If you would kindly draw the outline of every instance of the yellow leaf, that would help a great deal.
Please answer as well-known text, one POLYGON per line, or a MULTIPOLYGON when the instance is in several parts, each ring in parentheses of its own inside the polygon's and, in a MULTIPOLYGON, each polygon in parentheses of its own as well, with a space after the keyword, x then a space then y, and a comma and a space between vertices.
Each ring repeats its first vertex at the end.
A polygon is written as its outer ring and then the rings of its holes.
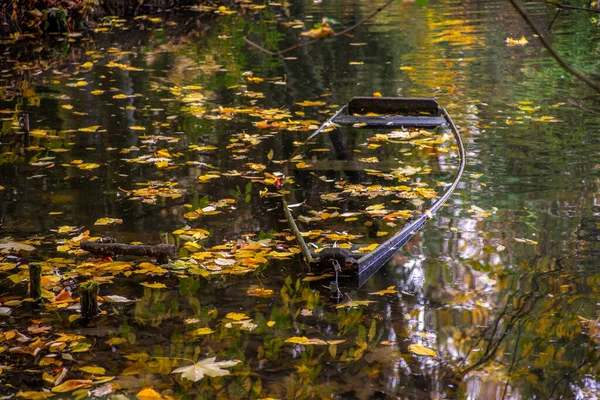
POLYGON ((389 286, 388 288, 377 292, 369 293, 371 295, 378 295, 382 296, 386 294, 394 294, 398 292, 395 289, 394 291, 394 286, 389 286))
POLYGON ((191 332, 191 334, 195 336, 206 335, 210 334, 214 332, 213 330, 207 327, 202 327, 204 328, 198 328, 191 332))
POLYGON ((52 392, 59 393, 63 393, 71 391, 78 389, 90 387, 94 381, 90 380, 68 380, 60 385, 56 386, 52 388, 52 392))
POLYGON ((322 280, 330 277, 334 276, 333 274, 329 273, 318 276, 308 276, 302 279, 302 281, 307 282, 322 280))
POLYGON ((91 170, 100 167, 100 165, 95 163, 84 163, 78 165, 77 168, 84 170, 91 170))
POLYGON ((272 160, 274 155, 274 153, 272 149, 268 152, 267 157, 267 159, 270 160, 272 160))
POLYGON ((101 126, 91 126, 87 127, 79 128, 78 130, 82 132, 93 132, 97 131, 100 127, 101 126))
POLYGON ((303 101, 301 102, 296 102, 295 104, 305 107, 310 106, 321 106, 326 104, 325 102, 321 101, 303 101))
POLYGON ((29 391, 25 391, 23 392, 19 392, 15 395, 19 398, 33 400, 42 400, 51 398, 55 394, 48 392, 39 392, 29 391))
POLYGON ((112 346, 118 345, 126 342, 127 340, 123 338, 118 337, 114 337, 112 338, 107 340, 105 343, 112 346))
POLYGON ((91 94, 96 96, 99 95, 103 94, 105 92, 102 90, 95 90, 91 92, 91 94))
POLYGON ((268 297, 272 295, 273 295, 274 291, 270 289, 254 288, 256 289, 249 289, 247 290, 247 294, 248 296, 257 297, 268 297))
POLYGON ((249 319, 249 318, 246 314, 242 313, 239 313, 231 312, 227 314, 225 318, 230 319, 237 321, 243 320, 245 319, 249 319))
POLYGON ((361 301, 351 301, 341 304, 340 304, 335 307, 339 309, 342 308, 353 308, 361 306, 366 306, 369 304, 374 302, 375 301, 363 300, 361 301))
POLYGON ((146 128, 142 126, 130 126, 130 128, 131 130, 142 131, 146 130, 146 128))
POLYGON ((94 225, 98 226, 113 225, 118 224, 120 224, 124 221, 121 219, 117 219, 105 217, 106 218, 101 218, 97 220, 94 224, 94 225))
POLYGON ((523 46, 527 44, 528 44, 528 40, 524 37, 526 36, 523 36, 519 39, 515 39, 508 37, 507 36, 506 43, 509 46, 523 46))
POLYGON ((374 92, 373 95, 373 97, 382 97, 382 94, 379 92, 374 92))
POLYGON ((76 227, 68 226, 62 226, 58 228, 58 233, 68 233, 74 230, 75 228, 76 227))
POLYGON ((106 371, 104 368, 95 366, 83 366, 85 367, 80 367, 79 370, 90 374, 97 375, 103 375, 107 372, 106 371))
POLYGON ((93 63, 88 61, 88 62, 85 63, 80 66, 83 68, 91 68, 93 67, 93 63))
POLYGON ((155 282, 151 283, 144 282, 140 285, 150 288, 155 289, 161 289, 166 288, 166 285, 162 283, 155 282))
POLYGON ((327 342, 324 341, 320 339, 314 338, 310 339, 306 337, 291 337, 287 339, 286 338, 285 342, 288 343, 304 345, 327 345, 327 342))
POLYGON ((82 80, 83 81, 78 81, 76 84, 77 87, 81 87, 89 85, 88 84, 87 82, 82 80))
POLYGON ((77 313, 79 314, 73 314, 68 317, 68 321, 71 323, 81 318, 81 314, 77 313))
POLYGON ((408 350, 415 354, 425 356, 433 357, 437 355, 437 353, 433 350, 424 346, 416 344, 412 344, 408 346, 408 350))
POLYGON ((312 39, 319 39, 327 37, 332 35, 335 33, 332 29, 327 23, 323 23, 319 28, 311 29, 312 30, 306 32, 302 32, 301 35, 302 36, 308 37, 312 39))
POLYGON ((277 322, 270 320, 272 321, 268 321, 267 324, 267 326, 270 327, 274 326, 276 323, 277 322))
POLYGON ((377 243, 373 243, 372 245, 365 247, 360 248, 359 247, 358 252, 366 253, 364 252, 369 252, 375 249, 378 245, 377 243))
POLYGON ((162 400, 166 398, 166 397, 157 392, 153 389, 148 387, 139 391, 136 396, 138 400, 162 400))

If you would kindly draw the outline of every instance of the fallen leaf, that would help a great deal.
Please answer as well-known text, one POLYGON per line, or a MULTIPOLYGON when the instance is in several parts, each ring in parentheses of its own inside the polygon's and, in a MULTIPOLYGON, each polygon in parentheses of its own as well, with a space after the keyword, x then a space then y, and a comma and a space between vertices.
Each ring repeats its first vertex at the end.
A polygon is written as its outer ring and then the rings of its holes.
POLYGON ((388 288, 377 292, 369 293, 371 295, 378 295, 382 296, 386 294, 393 294, 398 293, 394 288, 394 286, 389 286, 388 288))
POLYGON ((93 382, 92 380, 68 380, 63 383, 59 385, 52 388, 52 392, 57 393, 63 393, 72 391, 77 389, 86 388, 91 386, 93 382))
POLYGON ((136 396, 138 400, 163 400, 168 398, 164 396, 154 390, 154 389, 146 387, 148 388, 144 388, 137 393, 136 396))
POLYGON ((236 360, 232 360, 215 362, 216 357, 212 357, 197 362, 192 365, 175 369, 170 373, 181 373, 183 378, 196 382, 202 379, 205 375, 208 376, 213 377, 229 375, 230 371, 222 369, 232 367, 238 364, 240 361, 236 360))
POLYGON ((299 337, 291 337, 287 339, 286 338, 285 342, 288 343, 304 345, 327 345, 327 342, 320 339, 315 338, 299 337))
POLYGON ((412 344, 408 346, 408 350, 415 354, 425 356, 433 357, 437 355, 437 353, 433 350, 424 346, 416 344, 412 344))
POLYGON ((249 319, 250 317, 243 313, 239 313, 231 312, 225 316, 225 318, 234 320, 235 321, 241 321, 239 320, 249 319))
POLYGON ((141 282, 143 283, 139 283, 143 286, 154 289, 163 289, 168 287, 165 284, 156 282, 151 283, 145 282, 141 282))
POLYGON ((341 308, 351 308, 363 306, 367 306, 369 304, 374 302, 375 301, 363 300, 361 301, 351 301, 337 305, 336 308, 340 309, 341 308))
POLYGON ((106 371, 104 368, 95 366, 83 366, 85 367, 80 367, 79 370, 90 374, 97 375, 105 375, 106 371))

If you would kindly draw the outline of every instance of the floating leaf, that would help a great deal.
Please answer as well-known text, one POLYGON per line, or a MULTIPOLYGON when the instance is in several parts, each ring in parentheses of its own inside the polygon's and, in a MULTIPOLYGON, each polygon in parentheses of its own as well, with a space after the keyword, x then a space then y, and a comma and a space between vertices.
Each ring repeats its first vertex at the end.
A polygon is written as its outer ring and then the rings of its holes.
POLYGON ((16 397, 24 399, 33 400, 43 400, 48 399, 55 395, 54 393, 46 392, 24 391, 16 393, 16 397))
POLYGON ((515 241, 532 245, 537 245, 538 243, 537 241, 529 240, 531 239, 519 238, 514 238, 515 241))
POLYGON ((321 106, 326 104, 325 102, 321 101, 311 101, 305 100, 307 101, 297 102, 295 104, 305 107, 310 106, 321 106))
POLYGON ((378 295, 382 296, 386 294, 393 294, 398 293, 394 288, 394 286, 389 286, 388 288, 377 292, 369 293, 371 295, 378 295))
POLYGON ((235 321, 245 320, 243 319, 249 319, 250 317, 243 313, 239 313, 231 312, 224 317, 235 321))
POLYGON ((299 337, 291 337, 287 339, 286 338, 285 342, 288 343, 304 345, 327 345, 327 342, 320 339, 315 338, 299 337))
POLYGON ((247 294, 248 296, 257 297, 268 297, 272 295, 273 295, 274 291, 270 289, 254 288, 256 289, 249 289, 247 290, 247 294))
POLYGON ((114 303, 124 303, 135 302, 136 300, 129 299, 125 297, 118 295, 107 295, 103 296, 104 301, 114 303))
POLYGON ((100 167, 100 165, 95 163, 82 163, 77 166, 77 168, 84 170, 91 170, 100 167))
POLYGON ((368 306, 369 304, 374 302, 375 301, 366 300, 362 300, 360 301, 351 301, 337 305, 336 308, 340 309, 341 308, 351 308, 363 306, 368 306))
POLYGON ((123 343, 127 342, 127 340, 123 338, 117 337, 113 337, 115 338, 108 339, 105 343, 112 346, 118 345, 123 343))
POLYGON ((106 218, 101 218, 95 221, 94 225, 98 226, 113 225, 118 224, 122 224, 123 220, 122 219, 118 219, 105 217, 106 218))
POLYGON ((232 360, 215 362, 216 357, 212 357, 197 362, 192 365, 175 369, 170 373, 181 373, 183 378, 196 382, 202 379, 205 375, 208 376, 213 377, 229 375, 230 371, 222 369, 232 367, 238 364, 240 361, 236 360, 232 360))
POLYGON ((106 371, 104 368, 96 366, 83 366, 85 367, 80 367, 79 370, 90 374, 97 375, 105 375, 106 371))
POLYGON ((60 385, 56 386, 52 388, 52 392, 59 393, 63 393, 73 391, 78 389, 90 387, 94 381, 90 380, 68 380, 60 385))
POLYGON ((82 132, 95 132, 101 127, 99 126, 89 126, 87 127, 79 128, 78 130, 82 132))
POLYGON ((156 282, 151 283, 145 282, 141 283, 139 283, 143 286, 154 289, 163 289, 167 287, 165 284, 156 282))
POLYGON ((526 46, 524 45, 528 44, 528 40, 524 37, 526 36, 522 36, 520 39, 515 39, 508 37, 507 36, 506 43, 509 46, 526 46))
POLYGON ((11 238, 4 238, 0 240, 0 252, 19 251, 31 251, 35 250, 35 247, 24 243, 12 241, 11 238))
POLYGON ((415 354, 423 356, 427 356, 432 357, 436 356, 437 353, 433 350, 424 346, 416 344, 412 344, 408 346, 408 350, 415 354))
POLYGON ((69 233, 76 229, 76 227, 70 226, 62 226, 58 228, 57 232, 60 233, 69 233))
POLYGON ((214 332, 213 330, 207 327, 202 327, 204 328, 199 328, 192 331, 190 334, 196 336, 206 335, 210 334, 214 332))
POLYGON ((148 388, 144 388, 137 393, 136 396, 138 400, 164 400, 168 398, 164 396, 154 390, 154 389, 147 387, 148 388))

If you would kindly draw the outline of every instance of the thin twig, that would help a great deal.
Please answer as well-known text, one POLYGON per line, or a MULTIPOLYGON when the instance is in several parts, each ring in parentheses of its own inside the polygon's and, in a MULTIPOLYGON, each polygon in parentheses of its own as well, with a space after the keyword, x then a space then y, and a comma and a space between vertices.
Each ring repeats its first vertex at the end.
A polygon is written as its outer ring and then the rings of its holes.
POLYGON ((600 84, 577 70, 569 64, 555 51, 550 42, 543 33, 537 26, 530 17, 528 13, 521 4, 519 4, 518 0, 510 0, 513 5, 538 36, 538 37, 549 52, 566 70, 599 92, 600 92, 600 84))
POLYGON ((599 9, 580 7, 557 3, 550 1, 546 1, 546 4, 559 8, 563 9, 567 9, 585 11, 589 12, 600 13, 599 9))
MULTIPOLYGON (((306 42, 302 42, 288 48, 274 52, 267 49, 252 41, 246 37, 244 37, 244 41, 250 45, 262 51, 267 54, 280 56, 295 49, 307 46, 321 41, 325 38, 320 38, 312 40, 306 42)), ((392 3, 395 0, 389 0, 381 6, 377 8, 374 12, 365 17, 355 24, 339 32, 337 32, 327 37, 335 37, 340 36, 346 34, 355 29, 359 26, 363 24, 368 20, 372 18, 392 3)))

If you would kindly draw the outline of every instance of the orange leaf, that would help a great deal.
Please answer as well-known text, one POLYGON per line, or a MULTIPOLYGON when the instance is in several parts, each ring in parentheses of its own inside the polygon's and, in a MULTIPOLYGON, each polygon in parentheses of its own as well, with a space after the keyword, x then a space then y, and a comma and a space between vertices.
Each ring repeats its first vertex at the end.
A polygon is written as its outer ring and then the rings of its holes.
POLYGON ((139 391, 136 396, 138 400, 155 400, 170 399, 170 397, 168 396, 164 396, 154 390, 154 389, 147 387, 139 391))
POLYGON ((72 300, 72 293, 65 288, 57 295, 50 300, 54 303, 57 302, 67 301, 72 300))
POLYGON ((77 389, 86 388, 91 386, 93 382, 92 380, 68 380, 60 385, 56 386, 52 388, 52 392, 58 393, 62 393, 72 391, 77 389))

